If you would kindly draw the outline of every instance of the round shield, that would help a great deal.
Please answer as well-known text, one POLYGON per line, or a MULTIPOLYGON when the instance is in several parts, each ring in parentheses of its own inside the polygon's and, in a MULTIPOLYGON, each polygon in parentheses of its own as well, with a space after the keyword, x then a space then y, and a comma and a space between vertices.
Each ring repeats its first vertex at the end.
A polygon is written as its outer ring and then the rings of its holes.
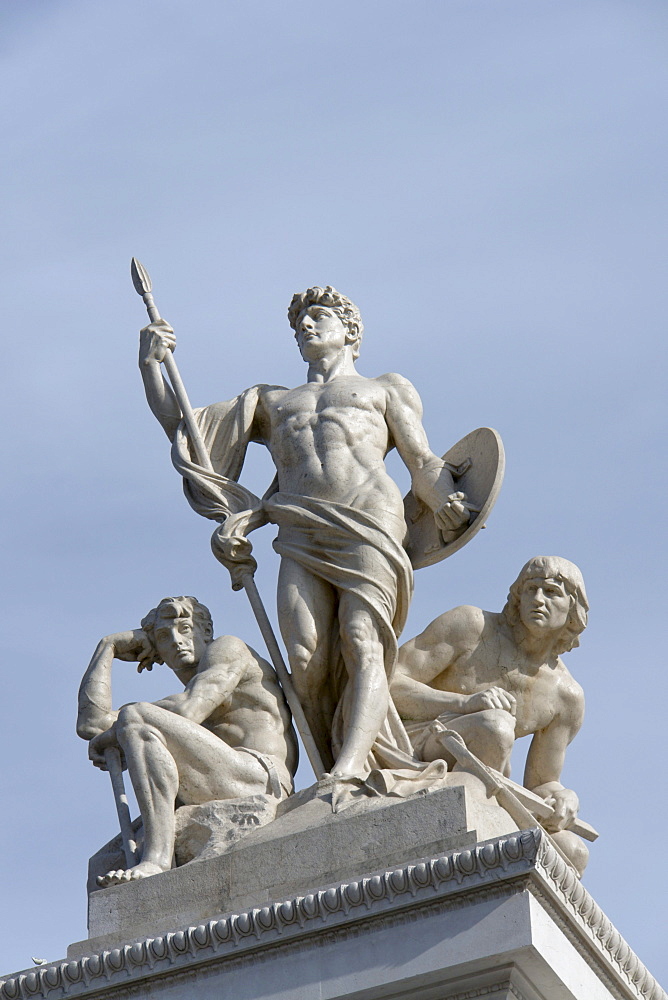
POLYGON ((505 453, 500 435, 492 428, 483 427, 472 431, 451 448, 442 458, 454 481, 454 490, 465 493, 467 505, 471 508, 471 518, 467 527, 459 534, 450 539, 443 536, 436 524, 433 511, 410 491, 404 499, 404 509, 408 532, 407 552, 415 570, 438 562, 464 546, 484 526, 501 488, 505 466, 505 453))

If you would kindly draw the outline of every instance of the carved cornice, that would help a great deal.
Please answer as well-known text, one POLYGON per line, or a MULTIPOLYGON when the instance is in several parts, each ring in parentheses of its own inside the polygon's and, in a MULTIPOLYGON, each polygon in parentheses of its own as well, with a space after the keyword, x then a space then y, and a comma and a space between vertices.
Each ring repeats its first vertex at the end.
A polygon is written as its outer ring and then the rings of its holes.
MULTIPOLYGON (((666 1000, 666 994, 582 884, 571 867, 564 862, 544 835, 538 839, 537 866, 545 881, 532 885, 532 891, 544 902, 549 901, 549 895, 566 904, 571 915, 575 917, 580 928, 584 930, 592 943, 605 952, 608 960, 622 975, 625 981, 645 1000, 666 1000)), ((549 912, 557 924, 571 941, 578 946, 572 928, 558 908, 548 903, 549 912)))
MULTIPOLYGON (((80 996, 106 991, 126 990, 143 978, 167 972, 176 973, 266 947, 274 947, 333 931, 362 921, 396 919, 397 911, 435 906, 437 899, 476 889, 498 891, 512 879, 516 890, 518 876, 523 876, 521 889, 536 879, 530 873, 538 871, 548 894, 560 901, 594 947, 599 949, 639 999, 646 1000, 668 1000, 665 994, 538 828, 483 843, 469 850, 452 851, 441 856, 260 907, 73 960, 51 964, 0 981, 0 1000, 26 1000, 31 997, 80 996)), ((573 941, 581 952, 582 942, 573 941)), ((535 883, 532 892, 541 895, 535 883)))

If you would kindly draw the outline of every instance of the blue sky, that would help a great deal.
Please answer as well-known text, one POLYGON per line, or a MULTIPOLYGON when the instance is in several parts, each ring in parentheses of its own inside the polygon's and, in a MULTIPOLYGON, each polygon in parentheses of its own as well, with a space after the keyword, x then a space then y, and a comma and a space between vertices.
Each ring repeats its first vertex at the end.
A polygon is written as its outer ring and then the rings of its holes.
MULTIPOLYGON (((447 608, 464 602, 499 611, 518 569, 533 554, 562 554, 582 567, 591 603, 590 627, 565 662, 586 690, 588 717, 567 758, 565 781, 581 795, 581 816, 600 829, 584 884, 656 977, 666 981, 664 865, 647 859, 665 822, 666 583, 665 487, 666 42, 668 11, 663 3, 640 0, 445 0, 240 3, 116 0, 114 4, 3 0, 0 72, 3 118, 3 363, 5 613, 5 722, 0 733, 2 935, 0 969, 9 972, 30 966, 30 956, 61 958, 68 943, 85 937, 86 859, 117 830, 108 778, 91 767, 74 727, 78 683, 100 636, 133 626, 165 594, 193 593, 210 606, 219 629, 261 645, 251 614, 209 552, 210 526, 189 510, 170 464, 167 441, 146 407, 136 366, 137 332, 146 317, 129 279, 129 258, 136 254, 152 274, 157 305, 177 330, 180 369, 195 406, 229 397, 255 382, 298 384, 304 371, 284 314, 293 291, 332 283, 359 304, 367 328, 359 368, 366 376, 399 370, 421 392, 431 447, 441 453, 475 426, 494 425, 505 439, 506 483, 486 531, 450 560, 418 573, 406 639, 447 608)), ((173 688, 164 670, 138 676, 131 664, 117 664, 116 702, 159 698, 173 688)), ((260 587, 271 609, 277 564, 268 527, 256 539, 260 587)), ((242 481, 260 492, 272 477, 269 458, 255 448, 242 481)), ((391 469, 407 487, 406 472, 391 458, 391 469)))

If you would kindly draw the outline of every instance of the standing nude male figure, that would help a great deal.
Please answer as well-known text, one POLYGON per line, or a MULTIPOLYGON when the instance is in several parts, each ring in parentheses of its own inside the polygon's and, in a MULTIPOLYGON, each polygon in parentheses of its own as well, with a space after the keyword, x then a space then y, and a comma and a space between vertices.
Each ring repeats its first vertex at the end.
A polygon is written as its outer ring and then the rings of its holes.
POLYGON ((104 886, 153 875, 171 868, 174 849, 176 800, 181 806, 266 793, 278 801, 292 793, 297 760, 297 747, 289 712, 272 667, 240 639, 226 634, 215 639, 209 610, 191 597, 164 598, 142 621, 142 628, 110 635, 100 641, 80 686, 77 733, 89 742, 89 755, 95 766, 105 769, 104 751, 111 746, 120 748, 134 788, 145 832, 141 861, 131 869, 110 872, 98 881, 104 886), (113 659, 140 662, 139 669, 156 661, 166 663, 184 686, 184 690, 154 703, 138 702, 113 710, 111 699, 111 672, 113 659))
POLYGON ((509 777, 511 752, 516 739, 532 735, 524 775, 524 785, 552 805, 555 814, 544 823, 581 873, 586 863, 589 851, 578 837, 567 829, 579 811, 577 793, 564 787, 560 780, 567 748, 581 727, 584 714, 584 693, 564 664, 559 654, 576 647, 587 622, 588 603, 580 569, 568 560, 557 557, 536 557, 526 564, 511 587, 506 605, 501 613, 491 613, 472 606, 460 606, 441 615, 419 635, 401 647, 392 686, 392 696, 419 755, 426 761, 443 758, 454 764, 441 742, 440 730, 456 730, 464 739, 468 748, 484 762, 509 777))
MULTIPOLYGON (((396 640, 405 619, 412 587, 411 567, 403 547, 406 531, 401 493, 385 469, 384 458, 394 446, 411 473, 413 492, 433 510, 438 525, 450 538, 465 527, 470 516, 443 462, 430 450, 421 421, 421 404, 414 387, 396 373, 366 379, 355 368, 363 329, 359 312, 352 302, 329 287, 313 288, 293 298, 288 314, 301 355, 308 366, 307 381, 293 390, 264 384, 242 396, 248 431, 241 448, 251 439, 267 446, 277 469, 277 492, 264 500, 262 518, 280 526, 275 548, 282 556, 278 588, 278 614, 295 686, 325 765, 344 778, 364 774, 370 767, 368 759, 391 707, 388 682, 396 657, 396 640)), ((182 420, 179 407, 159 368, 163 356, 176 345, 172 329, 165 322, 151 324, 141 332, 140 366, 149 405, 172 441, 182 420)), ((215 406, 197 412, 205 437, 213 441, 221 424, 215 406)), ((216 467, 216 447, 210 451, 216 467)))

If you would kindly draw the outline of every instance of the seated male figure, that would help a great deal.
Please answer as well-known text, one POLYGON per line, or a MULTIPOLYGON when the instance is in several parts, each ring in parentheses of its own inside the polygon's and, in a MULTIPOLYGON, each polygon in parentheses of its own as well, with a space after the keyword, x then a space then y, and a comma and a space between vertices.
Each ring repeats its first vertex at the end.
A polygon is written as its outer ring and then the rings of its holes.
POLYGON ((89 742, 89 755, 95 766, 106 769, 105 752, 108 747, 120 748, 134 788, 143 823, 144 843, 140 862, 128 870, 110 872, 99 880, 103 886, 148 876, 170 869, 174 850, 176 805, 203 804, 213 800, 268 794, 279 800, 292 793, 298 751, 290 714, 272 667, 244 642, 230 634, 213 639, 213 626, 208 609, 191 597, 166 598, 144 618, 139 629, 107 636, 99 643, 80 687, 77 733, 89 742), (184 686, 184 690, 154 703, 138 702, 114 711, 111 705, 111 669, 114 658, 140 662, 139 670, 155 661, 168 664, 184 686))
POLYGON ((453 729, 463 737, 469 749, 485 763, 510 777, 510 756, 515 739, 531 734, 523 784, 553 807, 553 816, 544 824, 581 872, 589 855, 586 846, 568 828, 578 814, 579 797, 560 782, 566 749, 582 725, 584 710, 583 690, 570 674, 559 655, 579 644, 578 635, 586 628, 588 607, 582 574, 574 564, 559 557, 537 557, 526 563, 512 587, 502 613, 492 613, 466 605, 446 612, 430 624, 422 634, 401 646, 391 693, 418 755, 424 760, 446 759, 451 766, 455 763, 443 746, 439 728, 453 729))

